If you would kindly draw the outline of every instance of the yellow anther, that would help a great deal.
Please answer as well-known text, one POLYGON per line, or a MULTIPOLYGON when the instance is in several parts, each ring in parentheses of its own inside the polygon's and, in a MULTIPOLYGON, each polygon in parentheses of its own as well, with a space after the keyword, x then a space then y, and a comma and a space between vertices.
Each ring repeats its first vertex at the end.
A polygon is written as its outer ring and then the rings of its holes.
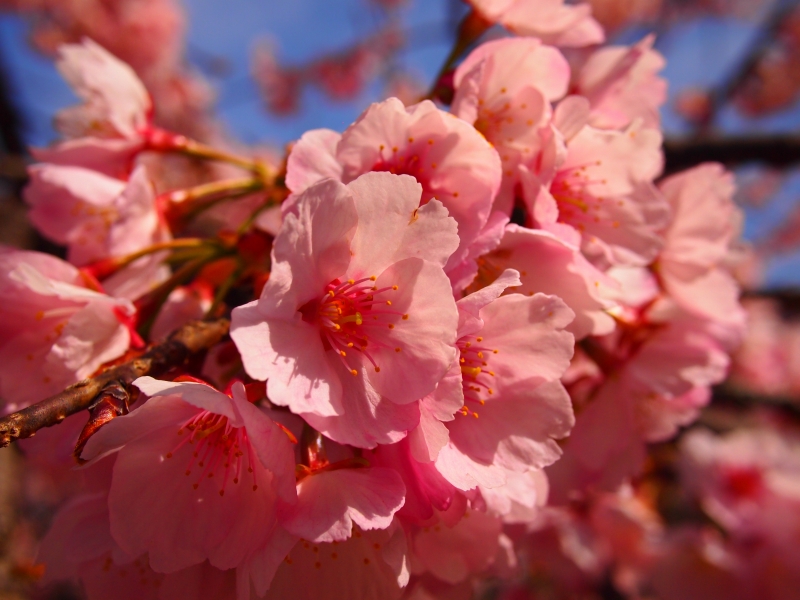
POLYGON ((460 367, 462 374, 464 374, 473 377, 477 377, 482 371, 480 367, 472 367, 462 366, 460 367))
POLYGON ((355 369, 351 369, 350 372, 353 376, 357 376, 358 375, 358 371, 355 369))
POLYGON ((377 277, 373 275, 372 277, 371 275, 369 279, 372 281, 376 281, 377 277))
POLYGON ((389 300, 387 300, 386 303, 388 306, 391 306, 392 304, 393 303, 389 300))
POLYGON ((351 348, 355 346, 354 345, 353 342, 351 342, 347 344, 347 347, 351 348))
POLYGON ((496 349, 494 349, 493 352, 494 354, 498 354, 499 351, 496 349))
POLYGON ((397 289, 398 291, 398 287, 397 285, 393 285, 392 288, 392 290, 396 291, 397 289))
POLYGON ((340 350, 339 352, 342 357, 345 357, 346 356, 346 352, 344 350, 340 350))
POLYGON ((483 359, 484 356, 482 352, 478 352, 477 355, 478 358, 483 359))
POLYGON ((328 294, 330 297, 334 297, 335 295, 335 294, 331 289, 330 291, 329 289, 328 294))
POLYGON ((481 341, 482 343, 483 339, 482 337, 478 337, 477 336, 476 341, 480 343, 481 341))
POLYGON ((408 320, 409 316, 408 314, 404 314, 403 316, 402 314, 402 319, 404 320, 408 320))
POLYGON ((479 417, 478 413, 474 412, 472 413, 473 417, 477 419, 479 417))

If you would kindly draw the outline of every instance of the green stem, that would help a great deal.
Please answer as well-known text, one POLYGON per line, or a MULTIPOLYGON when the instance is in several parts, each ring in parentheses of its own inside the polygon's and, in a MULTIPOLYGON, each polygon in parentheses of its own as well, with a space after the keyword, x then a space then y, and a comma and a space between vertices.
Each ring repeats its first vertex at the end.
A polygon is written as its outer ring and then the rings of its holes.
POLYGON ((163 196, 169 201, 167 208, 169 220, 178 222, 193 218, 203 211, 222 201, 232 199, 264 189, 266 185, 265 180, 249 177, 238 179, 223 180, 200 185, 187 189, 168 193, 163 196))
POLYGON ((179 268, 165 281, 139 299, 135 302, 141 319, 137 329, 142 338, 147 340, 151 329, 160 309, 172 291, 179 286, 187 283, 194 278, 204 266, 220 258, 224 255, 220 248, 205 255, 188 262, 179 268))
POLYGON ((216 241, 198 238, 180 238, 166 242, 154 244, 132 253, 121 257, 114 257, 102 260, 88 265, 82 269, 98 279, 104 279, 141 258, 153 254, 164 251, 197 250, 207 247, 218 246, 216 241))

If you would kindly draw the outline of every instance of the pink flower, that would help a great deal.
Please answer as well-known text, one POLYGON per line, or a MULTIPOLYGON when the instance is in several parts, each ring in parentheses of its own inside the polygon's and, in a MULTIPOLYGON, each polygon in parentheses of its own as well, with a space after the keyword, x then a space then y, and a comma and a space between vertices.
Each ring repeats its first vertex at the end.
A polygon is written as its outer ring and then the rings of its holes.
POLYGON ((545 573, 560 597, 575 597, 585 591, 594 590, 604 576, 610 576, 617 590, 636 598, 660 549, 662 527, 657 513, 627 485, 615 492, 589 495, 582 502, 563 507, 546 507, 529 527, 530 532, 519 544, 524 552, 530 556, 532 570, 545 573))
POLYGON ((639 473, 645 458, 645 442, 662 441, 672 436, 680 426, 692 421, 709 398, 707 388, 724 380, 729 359, 721 345, 711 334, 706 323, 691 319, 684 319, 652 326, 649 336, 646 329, 633 329, 610 336, 605 340, 592 340, 593 351, 602 356, 608 375, 581 410, 561 460, 549 469, 554 498, 561 502, 567 500, 570 490, 594 487, 607 490, 615 489, 623 480, 639 473), (611 351, 605 355, 604 342, 610 343, 611 351))
POLYGON ((75 264, 82 265, 106 258, 126 255, 169 238, 169 233, 161 219, 156 206, 155 192, 143 165, 137 168, 127 183, 81 167, 46 165, 36 165, 30 169, 31 182, 25 190, 25 199, 31 207, 30 218, 35 227, 48 238, 68 247, 69 260, 75 264))
POLYGON ((0 348, 0 396, 7 402, 6 409, 13 410, 42 399, 90 375, 104 363, 122 356, 131 345, 132 333, 128 326, 136 310, 129 301, 112 297, 91 288, 89 283, 75 267, 50 255, 1 248, 0 253, 0 348))
POLYGON ((150 115, 153 109, 149 94, 133 70, 90 39, 84 39, 81 44, 70 44, 60 47, 57 65, 61 73, 84 103, 61 111, 56 118, 56 126, 67 138, 90 137, 124 139, 135 142, 148 125, 150 115))
POLYGON ((454 361, 457 313, 450 286, 442 268, 457 244, 456 225, 440 202, 432 200, 420 208, 421 186, 410 177, 374 173, 365 175, 346 186, 330 179, 313 186, 300 195, 286 218, 273 248, 272 273, 260 299, 233 310, 231 335, 240 351, 248 375, 267 382, 269 400, 302 415, 313 427, 335 441, 365 447, 398 441, 419 422, 418 400, 434 389, 454 361))
POLYGON ((733 176, 717 163, 706 163, 665 179, 660 186, 674 213, 673 219, 664 232, 665 244, 657 263, 657 273, 666 292, 685 310, 692 314, 743 330, 745 314, 738 300, 739 288, 726 265, 739 232, 742 216, 732 199, 734 188, 733 176))
POLYGON ((117 453, 108 501, 112 537, 130 557, 148 553, 150 564, 155 571, 169 573, 208 561, 220 570, 240 566, 273 535, 277 526, 277 504, 296 502, 293 453, 289 438, 281 428, 248 401, 243 384, 234 384, 231 398, 200 382, 171 383, 144 377, 134 382, 150 399, 130 414, 110 421, 88 441, 82 456, 95 460, 110 453, 117 453))
POLYGON ((570 71, 569 64, 559 51, 534 38, 510 38, 486 42, 477 47, 456 69, 454 79, 456 92, 452 106, 452 113, 474 125, 497 149, 502 161, 503 185, 495 207, 510 213, 514 198, 515 187, 519 180, 517 165, 537 162, 541 165, 541 154, 549 150, 553 132, 549 131, 553 111, 550 103, 564 96, 569 85, 570 71))
POLYGON ((656 74, 666 65, 663 56, 653 49, 654 36, 650 35, 631 47, 619 46, 608 46, 594 52, 583 65, 577 75, 574 92, 586 98, 590 104, 589 124, 600 129, 619 129, 627 127, 637 119, 641 119, 645 128, 658 129, 660 125, 659 108, 666 100, 666 81, 656 74))
POLYGON ((571 5, 564 4, 564 0, 467 0, 480 15, 492 23, 500 23, 510 31, 519 35, 537 37, 549 44, 564 46, 584 46, 603 42, 605 38, 601 25, 591 17, 591 6, 586 3, 571 5))
POLYGON ((505 483, 505 471, 524 472, 545 467, 555 461, 561 453, 554 439, 566 436, 574 422, 571 404, 565 390, 558 380, 568 366, 572 354, 574 337, 562 329, 573 320, 574 314, 560 299, 539 294, 530 297, 517 293, 499 297, 508 287, 513 288, 521 283, 516 271, 507 271, 492 284, 458 301, 460 317, 458 336, 464 403, 459 416, 446 424, 450 441, 436 456, 436 467, 452 485, 462 490, 468 490, 480 485, 493 489, 505 483))
POLYGON ((614 330, 614 320, 606 311, 615 305, 609 299, 615 282, 591 265, 581 254, 579 248, 546 231, 526 229, 515 225, 509 225, 501 242, 497 249, 479 259, 480 269, 476 282, 485 284, 492 281, 505 269, 512 268, 519 272, 522 284, 513 291, 531 296, 539 292, 560 297, 575 314, 575 320, 565 328, 579 340, 587 335, 602 335, 614 330))
POLYGON ((51 148, 33 150, 36 160, 58 165, 77 166, 98 171, 112 177, 123 177, 130 171, 135 155, 145 147, 146 137, 150 133, 153 105, 147 90, 132 69, 90 39, 84 39, 81 44, 66 44, 60 47, 57 65, 63 76, 84 103, 62 110, 56 117, 56 128, 68 139, 51 148))
POLYGON ((459 583, 487 568, 494 562, 498 552, 502 528, 502 523, 498 518, 475 510, 469 510, 459 519, 454 522, 442 521, 430 527, 413 527, 411 537, 411 551, 415 573, 427 572, 439 579, 451 584, 459 583))
MULTIPOLYGON (((413 432, 409 437, 397 443, 388 445, 380 445, 367 456, 370 464, 392 470, 400 476, 405 486, 405 502, 396 515, 405 523, 428 524, 437 519, 436 515, 440 512, 448 511, 459 498, 456 489, 444 478, 430 458, 426 456, 419 458, 413 444, 413 432)), ((442 426, 444 430, 444 443, 447 442, 447 430, 442 426)))
POLYGON ((523 185, 523 195, 537 226, 564 234, 558 228, 554 229, 556 223, 569 225, 580 232, 582 251, 593 263, 604 269, 614 265, 647 265, 655 258, 663 243, 660 232, 669 219, 669 206, 652 182, 662 169, 661 132, 634 124, 624 131, 604 131, 586 125, 567 141, 566 158, 557 165, 554 176, 532 172, 523 185))
MULTIPOLYGON (((651 585, 660 598, 668 600, 748 600, 755 597, 764 598, 770 597, 763 593, 752 596, 754 590, 747 585, 747 565, 721 536, 718 530, 707 527, 699 529, 685 527, 676 530, 665 543, 663 552, 651 575, 651 585)), ((774 571, 763 579, 774 581, 774 571)), ((778 565, 773 564, 773 569, 778 565)))
POLYGON ((469 248, 480 236, 488 221, 493 200, 500 185, 501 169, 497 153, 485 139, 468 124, 437 108, 429 100, 407 108, 394 97, 369 107, 337 140, 337 134, 326 129, 306 133, 293 148, 287 163, 287 185, 296 194, 325 177, 333 177, 347 183, 370 171, 387 171, 392 173, 412 175, 422 185, 422 204, 434 197, 441 202, 458 224, 459 246, 449 259, 446 271, 456 267, 469 253, 469 248))
POLYGON ((154 341, 163 341, 173 332, 190 321, 203 319, 213 303, 213 290, 210 286, 196 281, 195 285, 178 287, 170 294, 162 306, 150 330, 150 338, 154 341))
POLYGON ((362 531, 354 528, 352 537, 345 542, 333 543, 316 543, 300 540, 283 559, 265 596, 265 600, 283 600, 287 598, 313 598, 323 600, 346 599, 351 600, 398 599, 409 579, 406 542, 403 531, 397 524, 387 529, 372 531, 362 531))
POLYGON ((259 88, 269 110, 277 114, 289 114, 298 110, 303 81, 302 72, 282 67, 277 60, 272 44, 266 41, 262 41, 253 48, 251 70, 252 76, 259 88))
POLYGON ((324 542, 343 541, 350 538, 355 526, 363 530, 386 529, 392 524, 394 514, 404 503, 405 487, 399 475, 391 469, 376 467, 361 468, 342 468, 327 470, 323 469, 311 473, 299 481, 297 486, 298 502, 281 515, 281 524, 288 532, 312 542, 324 542))
POLYGON ((754 536, 763 537, 773 544, 785 542, 792 546, 800 530, 800 501, 798 469, 800 465, 800 439, 794 436, 782 434, 767 428, 737 430, 725 436, 717 436, 705 430, 692 431, 680 441, 683 458, 683 476, 688 488, 698 494, 705 510, 713 519, 733 535, 749 539, 754 536))
POLYGON ((215 569, 206 562, 169 574, 158 573, 151 568, 146 555, 135 557, 128 556, 115 542, 110 531, 107 493, 101 492, 79 496, 67 504, 56 514, 50 529, 41 544, 38 560, 46 565, 45 583, 68 579, 79 579, 89 600, 168 600, 179 597, 188 600, 211 598, 215 600, 233 600, 237 598, 235 572, 215 569))

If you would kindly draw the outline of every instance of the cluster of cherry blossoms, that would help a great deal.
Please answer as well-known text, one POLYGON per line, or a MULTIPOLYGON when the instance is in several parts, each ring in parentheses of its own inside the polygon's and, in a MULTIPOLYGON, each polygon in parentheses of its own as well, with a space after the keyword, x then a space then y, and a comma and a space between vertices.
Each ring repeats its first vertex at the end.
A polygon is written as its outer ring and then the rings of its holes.
MULTIPOLYGON (((629 483, 644 470, 648 443, 663 441, 694 420, 726 373, 730 354, 745 332, 734 276, 740 215, 732 200, 734 178, 717 163, 664 177, 658 109, 665 97, 662 62, 649 37, 629 47, 598 47, 604 34, 586 5, 565 5, 558 0, 473 1, 460 38, 472 40, 496 22, 518 35, 480 43, 440 80, 435 98, 407 105, 395 97, 370 105, 346 131, 309 130, 282 159, 196 141, 155 126, 152 97, 131 69, 90 39, 60 47, 58 66, 83 102, 56 116, 63 142, 36 151, 25 198, 39 234, 66 248, 66 260, 34 251, 0 249, 0 407, 5 414, 23 409, 107 368, 134 360, 198 320, 230 320, 230 335, 155 376, 122 382, 123 401, 89 422, 77 415, 19 445, 42 468, 66 471, 73 447, 81 465, 38 552, 47 581, 78 580, 90 599, 466 598, 494 577, 509 582, 501 591, 512 599, 542 567, 560 575, 566 595, 593 584, 610 567, 618 588, 634 597, 645 584, 676 600, 704 567, 692 553, 721 542, 705 531, 666 538, 641 489, 629 483)), ((753 496, 766 470, 796 470, 797 449, 787 442, 762 462, 748 439, 717 441, 699 433, 685 439, 686 474, 710 514, 735 532, 722 552, 732 562, 756 533, 772 540, 764 560, 785 560, 775 536, 786 523, 774 510, 797 511, 797 499, 776 483, 755 503, 742 502, 719 477, 729 444, 750 444, 753 465, 730 485, 753 496), (796 457, 788 468, 780 452, 796 457)))

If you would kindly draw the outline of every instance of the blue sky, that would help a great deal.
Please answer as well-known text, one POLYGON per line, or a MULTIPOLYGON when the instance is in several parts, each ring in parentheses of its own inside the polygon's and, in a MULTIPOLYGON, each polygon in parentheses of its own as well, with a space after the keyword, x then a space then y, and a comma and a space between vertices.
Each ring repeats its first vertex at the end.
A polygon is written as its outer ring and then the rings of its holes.
MULTIPOLYGON (((206 73, 218 92, 218 114, 233 135, 247 143, 268 143, 280 145, 299 137, 306 130, 323 126, 342 131, 370 101, 380 98, 377 84, 370 87, 354 102, 342 104, 330 101, 313 89, 305 90, 302 111, 296 116, 276 117, 266 113, 249 76, 249 54, 258 38, 271 39, 285 63, 301 63, 328 51, 341 49, 370 34, 381 21, 381 12, 367 0, 224 0, 185 0, 189 25, 187 45, 187 59, 201 70, 208 57, 223 58, 231 69, 222 77, 206 73)), ((755 24, 732 19, 705 18, 684 23, 660 34, 656 47, 668 58, 663 74, 670 83, 670 99, 683 88, 718 84, 749 45, 756 30, 755 24)), ((56 137, 51 125, 52 117, 59 109, 74 102, 74 96, 60 78, 49 59, 34 52, 27 43, 27 23, 18 17, 0 15, 0 54, 24 117, 24 137, 30 145, 46 145, 56 137)), ((411 0, 400 10, 404 29, 412 34, 411 42, 399 57, 402 64, 429 83, 449 49, 449 35, 464 6, 459 0, 411 0)), ((745 119, 731 109, 721 113, 721 129, 727 133, 775 132, 800 132, 800 105, 760 119, 745 119)), ((765 210, 748 210, 747 235, 763 235, 800 197, 800 177, 788 178, 779 202, 765 210)), ((770 269, 770 284, 800 283, 800 255, 786 258, 770 269)), ((678 137, 690 131, 686 123, 667 106, 662 112, 666 137, 678 137)), ((621 33, 619 40, 628 43, 640 39, 648 31, 637 29, 621 33)))

